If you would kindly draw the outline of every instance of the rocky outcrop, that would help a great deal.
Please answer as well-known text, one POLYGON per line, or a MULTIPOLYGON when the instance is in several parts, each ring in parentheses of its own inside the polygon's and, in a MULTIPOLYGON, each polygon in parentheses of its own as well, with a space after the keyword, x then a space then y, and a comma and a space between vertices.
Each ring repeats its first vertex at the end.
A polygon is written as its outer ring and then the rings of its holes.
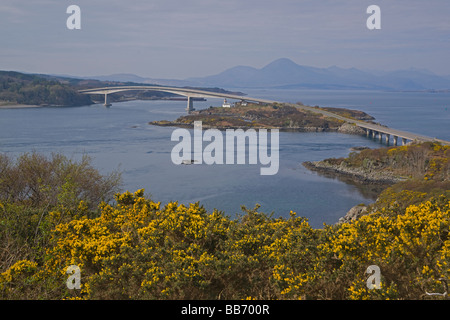
POLYGON ((326 173, 331 173, 336 175, 340 175, 344 176, 349 177, 361 183, 370 184, 380 184, 387 185, 396 183, 405 180, 404 178, 396 176, 391 171, 385 170, 357 167, 352 167, 346 166, 344 161, 339 164, 332 164, 326 161, 319 161, 309 162, 309 161, 302 164, 310 170, 315 171, 326 173))
POLYGON ((361 128, 356 125, 348 123, 344 123, 338 128, 337 132, 341 133, 352 134, 363 135, 365 134, 365 130, 361 128))
MULTIPOLYGON (((251 123, 243 125, 233 125, 229 124, 225 125, 215 124, 214 125, 204 124, 202 125, 203 129, 207 129, 212 128, 221 130, 232 129, 246 129, 250 128, 255 129, 277 129, 283 132, 335 132, 347 134, 362 135, 364 134, 364 130, 354 125, 350 124, 344 124, 338 127, 325 127, 303 126, 288 126, 284 127, 274 126, 263 126, 259 127, 251 126, 251 123)), ((187 128, 193 128, 193 123, 185 123, 177 120, 173 121, 161 120, 163 121, 155 121, 149 122, 150 125, 165 126, 171 126, 187 128)))
MULTIPOLYGON (((149 122, 150 125, 169 126, 192 128, 195 121, 202 121, 202 125, 204 129, 214 128, 219 130, 234 129, 276 129, 287 132, 336 132, 357 135, 364 135, 366 131, 352 123, 347 123, 343 120, 317 113, 302 109, 300 105, 278 104, 263 106, 249 104, 251 105, 244 106, 236 106, 232 108, 211 107, 207 109, 200 110, 192 112, 173 121, 157 121, 149 122)), ((358 118, 366 116, 371 118, 370 116, 360 111, 345 109, 337 109, 335 110, 351 117, 355 116, 358 118)))
POLYGON ((340 218, 337 224, 353 222, 360 218, 362 216, 368 214, 368 207, 364 205, 357 205, 350 209, 345 216, 340 218))

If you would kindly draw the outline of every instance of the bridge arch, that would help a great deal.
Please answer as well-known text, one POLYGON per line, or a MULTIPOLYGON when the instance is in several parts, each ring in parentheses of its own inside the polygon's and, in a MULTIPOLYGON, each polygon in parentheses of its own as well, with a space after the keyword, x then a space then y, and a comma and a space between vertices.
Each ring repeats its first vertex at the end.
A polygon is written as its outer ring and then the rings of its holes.
POLYGON ((231 99, 261 103, 275 103, 276 101, 255 98, 239 95, 222 93, 191 88, 170 87, 158 86, 118 86, 114 87, 107 87, 90 89, 80 90, 79 92, 83 94, 101 94, 105 95, 105 106, 110 106, 108 98, 108 94, 127 91, 156 91, 170 93, 187 97, 187 106, 186 110, 189 112, 194 111, 192 98, 218 98, 231 99))

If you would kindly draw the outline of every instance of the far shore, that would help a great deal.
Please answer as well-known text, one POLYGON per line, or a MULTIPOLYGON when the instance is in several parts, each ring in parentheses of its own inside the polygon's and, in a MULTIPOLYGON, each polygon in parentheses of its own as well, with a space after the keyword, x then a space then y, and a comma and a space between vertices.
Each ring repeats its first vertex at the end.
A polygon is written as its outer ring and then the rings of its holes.
POLYGON ((10 109, 27 108, 37 108, 42 107, 44 106, 36 105, 30 105, 18 104, 14 104, 12 105, 0 105, 0 109, 10 109))

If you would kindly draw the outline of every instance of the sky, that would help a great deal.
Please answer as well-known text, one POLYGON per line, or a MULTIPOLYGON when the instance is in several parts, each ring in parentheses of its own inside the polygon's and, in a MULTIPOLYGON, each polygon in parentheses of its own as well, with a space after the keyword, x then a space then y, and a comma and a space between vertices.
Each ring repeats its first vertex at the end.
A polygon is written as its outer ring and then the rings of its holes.
POLYGON ((0 0, 0 70, 11 70, 23 72, 83 76, 106 75, 120 73, 130 73, 154 79, 182 79, 212 75, 238 65, 260 68, 279 58, 288 58, 301 65, 320 67, 338 66, 344 68, 384 71, 413 68, 426 69, 439 75, 450 75, 450 0, 211 0, 0 0), (68 5, 78 5, 81 10, 81 30, 69 30, 65 23, 70 15, 66 12, 68 5), (369 30, 365 24, 370 15, 366 11, 369 5, 378 5, 381 10, 381 30, 369 30))

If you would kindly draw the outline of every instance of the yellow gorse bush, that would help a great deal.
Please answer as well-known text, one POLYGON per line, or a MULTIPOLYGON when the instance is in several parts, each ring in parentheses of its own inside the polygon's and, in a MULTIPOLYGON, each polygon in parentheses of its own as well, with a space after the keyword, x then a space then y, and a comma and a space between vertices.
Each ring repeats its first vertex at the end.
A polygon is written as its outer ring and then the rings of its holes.
MULTIPOLYGON (((243 208, 245 214, 233 220, 218 211, 208 212, 197 203, 187 206, 173 201, 164 206, 145 197, 143 189, 133 193, 127 192, 115 195, 116 205, 101 203, 99 216, 89 218, 84 207, 80 205, 72 220, 54 225, 50 242, 42 259, 38 261, 19 260, 0 275, 0 293, 2 298, 22 298, 26 297, 60 299, 74 298, 91 299, 246 299, 250 297, 254 299, 396 299, 421 298, 426 291, 440 291, 438 278, 450 278, 450 200, 444 196, 410 205, 403 209, 393 204, 350 223, 335 225, 325 225, 323 229, 313 229, 306 220, 291 212, 289 219, 273 218, 253 209, 243 208), (81 270, 81 290, 71 290, 66 287, 66 268, 76 264, 81 270), (378 265, 381 270, 381 288, 369 290, 365 282, 368 276, 365 272, 368 265, 378 265)), ((56 219, 60 214, 56 211, 50 215, 56 219)))

